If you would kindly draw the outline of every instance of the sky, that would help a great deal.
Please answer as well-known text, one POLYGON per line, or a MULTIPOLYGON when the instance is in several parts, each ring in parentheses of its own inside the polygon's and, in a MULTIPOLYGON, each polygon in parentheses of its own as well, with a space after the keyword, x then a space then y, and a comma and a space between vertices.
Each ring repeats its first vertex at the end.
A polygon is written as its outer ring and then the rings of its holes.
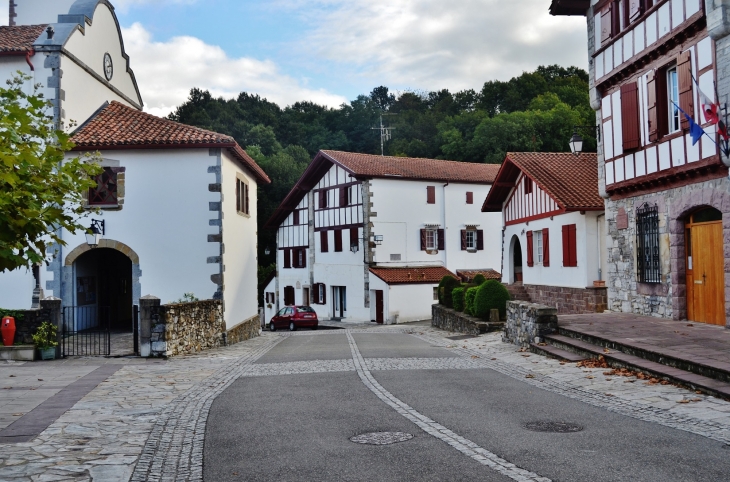
MULTIPOLYGON (((395 92, 416 91, 480 89, 487 80, 505 80, 541 65, 555 64, 587 68, 585 17, 553 17, 548 14, 549 0, 141 0, 112 0, 121 25, 125 44, 148 112, 165 116, 186 99, 192 86, 209 90, 213 95, 232 98, 242 91, 257 94, 284 107, 298 101, 311 101, 335 107, 383 84, 395 92)), ((7 24, 7 8, 0 8, 7 24)))

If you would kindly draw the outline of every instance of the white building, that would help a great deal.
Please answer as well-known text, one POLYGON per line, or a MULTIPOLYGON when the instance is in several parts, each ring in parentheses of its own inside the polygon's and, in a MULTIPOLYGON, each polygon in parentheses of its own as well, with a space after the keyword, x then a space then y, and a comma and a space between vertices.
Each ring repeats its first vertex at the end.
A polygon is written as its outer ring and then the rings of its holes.
POLYGON ((486 198, 482 210, 491 213, 502 212, 503 238, 502 281, 508 284, 522 284, 531 301, 557 307, 560 313, 576 313, 602 311, 606 308, 606 288, 601 286, 606 264, 604 203, 598 192, 596 154, 582 154, 578 157, 568 153, 508 153, 496 177, 495 186, 486 198))
MULTIPOLYGON (((86 319, 74 322, 77 329, 96 322, 94 317, 109 313, 111 329, 132 330, 132 308, 144 293, 159 297, 164 304, 190 293, 201 299, 222 299, 227 330, 235 329, 243 323, 257 323, 257 185, 271 180, 231 137, 169 121, 141 112, 142 104, 126 54, 112 5, 102 0, 59 1, 15 0, 18 23, 27 15, 35 22, 42 21, 63 6, 67 14, 57 15, 59 22, 48 25, 0 27, 0 59, 6 76, 19 67, 35 68, 36 81, 43 83, 56 105, 54 113, 59 124, 73 119, 81 122, 71 138, 78 145, 69 158, 88 152, 100 152, 104 171, 97 179, 98 187, 89 193, 87 207, 101 210, 90 216, 104 232, 98 247, 91 249, 83 232, 72 234, 64 230, 60 234, 66 246, 57 246, 49 265, 37 274, 47 296, 61 297, 65 309, 72 307, 86 319)), ((0 307, 24 309, 30 308, 35 281, 32 273, 23 269, 0 274, 0 307)))
POLYGON ((346 319, 350 321, 409 321, 429 318, 435 297, 434 289, 442 277, 459 269, 486 270, 500 264, 499 215, 482 215, 478 202, 487 196, 499 166, 426 159, 388 157, 332 151, 320 151, 297 183, 265 226, 277 230, 277 276, 264 291, 267 319, 283 305, 311 303, 321 319, 346 319))

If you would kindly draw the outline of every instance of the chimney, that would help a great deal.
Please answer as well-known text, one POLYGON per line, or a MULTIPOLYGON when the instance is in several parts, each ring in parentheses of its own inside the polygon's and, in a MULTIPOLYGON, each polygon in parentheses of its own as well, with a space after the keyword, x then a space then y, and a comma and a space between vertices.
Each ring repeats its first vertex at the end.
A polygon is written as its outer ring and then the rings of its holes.
POLYGON ((16 25, 15 18, 17 15, 15 11, 16 3, 15 5, 15 0, 9 0, 9 26, 14 26, 16 25))

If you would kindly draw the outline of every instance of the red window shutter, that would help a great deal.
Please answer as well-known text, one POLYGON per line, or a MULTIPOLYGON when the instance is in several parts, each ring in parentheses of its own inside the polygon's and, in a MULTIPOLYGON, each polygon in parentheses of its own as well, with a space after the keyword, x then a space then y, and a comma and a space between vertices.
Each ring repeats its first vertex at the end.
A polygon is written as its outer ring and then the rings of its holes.
POLYGON ((531 194, 533 191, 533 183, 531 178, 525 176, 524 179, 524 184, 525 194, 531 194))
POLYGON ((612 9, 610 4, 605 10, 601 12, 601 43, 604 44, 610 40, 612 36, 612 25, 613 21, 612 16, 612 9))
POLYGON ((300 268, 306 268, 307 264, 307 252, 306 248, 302 248, 298 251, 300 251, 301 259, 300 268))
POLYGON ((421 228, 420 232, 421 246, 421 250, 424 251, 427 249, 427 239, 426 230, 421 228))
POLYGON ((321 304, 326 304, 326 293, 327 295, 326 285, 324 284, 320 284, 321 288, 322 296, 321 304))
POLYGON ((640 148, 639 110, 638 101, 638 86, 636 82, 631 82, 621 86, 621 107, 623 142, 623 149, 627 150, 640 148))
POLYGON ((576 225, 572 223, 569 227, 570 254, 570 262, 571 262, 570 266, 577 267, 577 262, 576 229, 576 225))
POLYGON ((441 250, 445 250, 445 230, 443 229, 439 229, 437 230, 438 242, 438 249, 441 250))
MULTIPOLYGON (((677 69, 679 89, 679 107, 694 118, 694 105, 693 82, 692 72, 691 51, 681 52, 678 58, 677 65, 677 69)), ((689 123, 684 115, 680 115, 681 123, 681 129, 685 130, 689 129, 689 123)))
POLYGON ((293 224, 295 225, 299 225, 300 223, 299 210, 294 210, 293 213, 293 224))
POLYGON ((563 262, 563 266, 566 267, 570 266, 570 253, 569 230, 569 225, 562 225, 562 240, 563 262))
POLYGON ((320 232, 321 252, 324 253, 328 252, 328 232, 326 231, 322 231, 320 232))
POLYGON ((534 265, 533 252, 533 235, 532 231, 527 231, 526 235, 527 241, 527 263, 528 267, 533 267, 534 265))
POLYGON ((320 190, 319 193, 319 209, 323 209, 327 207, 327 191, 325 190, 320 190))
POLYGON ((284 249, 284 268, 291 268, 291 250, 289 249, 284 249))
POLYGON ((467 230, 461 230, 461 250, 463 251, 467 250, 467 230))
POLYGON ((477 230, 477 250, 484 250, 484 231, 482 230, 477 230))
POLYGON ((355 227, 356 228, 350 228, 350 246, 357 245, 359 245, 359 239, 358 235, 359 233, 359 228, 355 227))
POLYGON ((342 230, 340 229, 336 229, 335 231, 334 229, 335 248, 335 252, 342 252, 342 230))
POLYGON ((430 204, 435 204, 435 186, 427 186, 427 203, 430 204))
POLYGON ((649 71, 647 79, 647 85, 648 97, 647 101, 648 109, 648 117, 649 139, 650 142, 656 142, 659 137, 658 122, 657 99, 657 92, 656 71, 649 71))
POLYGON ((467 192, 466 195, 466 204, 473 204, 473 192, 467 192))
POLYGON ((543 266, 548 267, 550 266, 549 235, 549 229, 545 227, 542 231, 543 245, 543 266))
POLYGON ((347 198, 346 187, 342 187, 340 188, 339 189, 339 207, 343 207, 347 206, 347 198))

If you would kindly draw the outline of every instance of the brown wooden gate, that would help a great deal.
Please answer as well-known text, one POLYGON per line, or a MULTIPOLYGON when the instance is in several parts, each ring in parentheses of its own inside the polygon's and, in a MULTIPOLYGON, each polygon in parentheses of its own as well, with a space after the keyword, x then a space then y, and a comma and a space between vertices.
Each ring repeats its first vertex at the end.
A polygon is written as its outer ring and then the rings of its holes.
POLYGON ((379 325, 384 323, 384 294, 383 290, 375 290, 376 300, 376 321, 379 325))
POLYGON ((724 288, 724 263, 723 230, 722 221, 701 222, 709 216, 699 216, 709 210, 705 210, 692 216, 686 225, 687 279, 687 307, 689 320, 725 326, 726 322, 724 288))

